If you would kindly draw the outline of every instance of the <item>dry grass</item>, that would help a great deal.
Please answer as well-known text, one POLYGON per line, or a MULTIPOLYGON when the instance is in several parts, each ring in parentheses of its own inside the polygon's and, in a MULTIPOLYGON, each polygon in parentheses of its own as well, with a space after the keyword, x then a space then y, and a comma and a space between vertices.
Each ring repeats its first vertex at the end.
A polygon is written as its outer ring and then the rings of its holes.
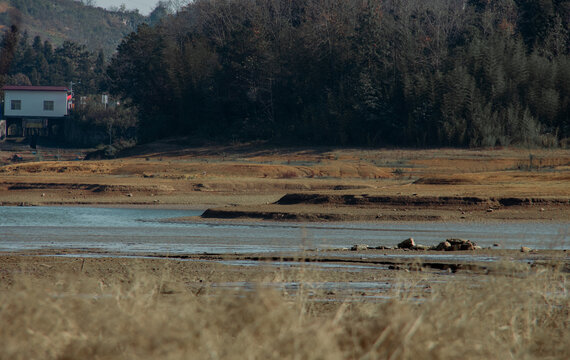
MULTIPOLYGON (((25 272, 0 291, 0 359, 418 359, 570 359, 568 275, 558 270, 523 271, 529 267, 506 267, 496 275, 481 275, 468 281, 452 276, 444 284, 431 282, 429 275, 404 273, 395 281, 390 300, 378 302, 357 301, 357 297, 342 301, 325 303, 313 301, 303 287, 293 295, 263 287, 253 291, 231 291, 216 289, 207 285, 197 290, 195 286, 171 276, 167 270, 157 276, 135 271, 127 276, 91 276, 80 273, 61 273, 54 277, 41 277, 25 272)), ((317 272, 303 271, 298 275, 307 283, 320 278, 317 272)), ((277 272, 272 281, 284 278, 277 272)))

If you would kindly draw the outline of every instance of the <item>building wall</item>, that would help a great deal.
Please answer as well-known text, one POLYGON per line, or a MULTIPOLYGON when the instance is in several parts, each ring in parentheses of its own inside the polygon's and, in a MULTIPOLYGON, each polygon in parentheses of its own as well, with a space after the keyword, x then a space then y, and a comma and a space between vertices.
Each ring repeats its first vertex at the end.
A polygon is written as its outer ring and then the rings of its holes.
POLYGON ((24 91, 20 90, 16 91, 12 90, 5 90, 4 113, 5 117, 62 117, 67 115, 67 92, 63 91, 24 91), (53 111, 49 111, 44 110, 44 101, 54 101, 54 107, 53 111), (21 100, 21 110, 12 110, 11 107, 12 100, 21 100))

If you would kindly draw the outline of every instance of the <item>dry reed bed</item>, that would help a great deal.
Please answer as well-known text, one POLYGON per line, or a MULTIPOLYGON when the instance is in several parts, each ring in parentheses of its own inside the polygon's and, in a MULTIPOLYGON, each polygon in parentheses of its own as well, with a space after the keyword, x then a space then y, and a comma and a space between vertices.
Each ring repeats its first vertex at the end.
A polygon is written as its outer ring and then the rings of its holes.
MULTIPOLYGON (((135 271, 125 276, 89 276, 83 273, 64 272, 54 277, 38 277, 24 271, 0 292, 0 359, 418 359, 565 359, 570 358, 569 276, 567 272, 546 267, 529 271, 529 267, 504 263, 501 271, 491 275, 480 275, 472 281, 451 275, 446 283, 430 282, 429 273, 399 272, 389 294, 392 299, 380 302, 342 301, 325 303, 312 301, 303 286, 294 296, 261 287, 255 291, 226 291, 205 286, 206 291, 196 291, 166 271, 157 276, 135 271), (417 284, 430 283, 429 290, 417 284)), ((303 272, 305 283, 318 279, 319 273, 303 272)))

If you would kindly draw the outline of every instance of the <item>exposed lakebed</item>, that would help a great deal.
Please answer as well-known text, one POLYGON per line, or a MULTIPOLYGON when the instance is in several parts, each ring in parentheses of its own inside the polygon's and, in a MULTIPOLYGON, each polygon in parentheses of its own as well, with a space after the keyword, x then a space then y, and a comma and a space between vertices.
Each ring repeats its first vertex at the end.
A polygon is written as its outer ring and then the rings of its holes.
MULTIPOLYGON (((500 264, 501 260, 507 258, 520 264, 543 260, 542 251, 535 255, 518 258, 512 256, 515 250, 505 255, 497 250, 486 250, 454 252, 426 251, 325 251, 332 249, 350 248, 354 244, 367 244, 371 246, 394 246, 404 238, 414 237, 418 243, 432 245, 448 238, 467 238, 486 248, 498 242, 503 249, 518 249, 522 244, 537 249, 567 249, 569 224, 560 222, 554 223, 478 223, 406 222, 350 223, 306 223, 263 221, 217 221, 200 219, 201 210, 180 210, 153 208, 45 207, 0 207, 0 252, 21 252, 25 255, 43 255, 77 262, 76 271, 92 271, 102 261, 144 261, 149 263, 168 260, 178 263, 193 263, 197 269, 223 266, 226 272, 237 271, 227 279, 215 279, 206 284, 201 281, 188 282, 187 286, 196 293, 202 292, 205 286, 208 291, 254 290, 260 288, 275 289, 291 295, 301 292, 307 294, 315 301, 350 301, 354 300, 383 301, 401 290, 390 274, 392 270, 414 269, 416 259, 421 259, 422 267, 430 273, 430 282, 447 280, 449 275, 474 280, 479 278, 468 275, 488 273, 491 263, 500 264), (301 281, 292 275, 291 281, 250 281, 250 277, 259 273, 327 273, 309 281, 301 281), (177 218, 185 218, 185 222, 171 221, 177 218)), ((430 292, 430 285, 421 282, 419 291, 430 292)), ((213 269, 196 273, 201 277, 213 269)))

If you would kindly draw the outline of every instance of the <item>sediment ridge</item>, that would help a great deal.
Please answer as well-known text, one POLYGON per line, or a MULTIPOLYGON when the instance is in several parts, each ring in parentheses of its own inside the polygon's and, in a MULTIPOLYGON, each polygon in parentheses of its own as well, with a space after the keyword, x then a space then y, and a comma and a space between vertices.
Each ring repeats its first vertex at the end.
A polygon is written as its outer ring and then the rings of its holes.
POLYGON ((340 195, 320 194, 292 193, 284 196, 275 203, 281 205, 306 204, 337 205, 365 205, 369 206, 378 205, 447 206, 464 205, 507 206, 514 206, 540 204, 563 205, 570 205, 570 199, 564 198, 544 198, 512 197, 489 198, 469 196, 462 197, 446 196, 418 196, 414 195, 410 196, 404 195, 389 196, 361 194, 348 194, 340 195))
POLYGON ((251 206, 231 206, 207 209, 201 217, 211 219, 251 219, 297 221, 436 221, 471 219, 473 220, 492 219, 543 220, 557 218, 556 209, 566 209, 570 204, 570 199, 566 198, 526 197, 496 197, 452 196, 419 196, 398 195, 394 196, 357 194, 291 193, 282 197, 274 203, 251 206))

